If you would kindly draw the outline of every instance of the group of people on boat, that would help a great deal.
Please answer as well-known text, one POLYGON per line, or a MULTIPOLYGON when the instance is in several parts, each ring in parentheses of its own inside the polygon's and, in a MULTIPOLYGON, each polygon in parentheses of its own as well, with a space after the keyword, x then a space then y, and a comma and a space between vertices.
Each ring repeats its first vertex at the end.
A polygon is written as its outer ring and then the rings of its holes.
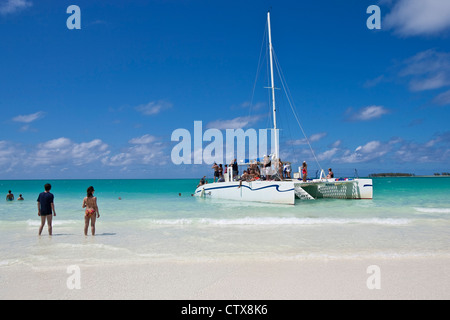
POLYGON ((223 175, 228 173, 228 169, 233 171, 233 176, 237 176, 239 173, 238 165, 236 159, 234 159, 229 165, 225 164, 224 166, 221 164, 217 164, 215 161, 212 167, 213 170, 214 168, 214 182, 216 182, 216 178, 217 178, 217 182, 224 182, 225 180, 223 175))
MULTIPOLYGON (((261 180, 279 180, 292 179, 291 174, 291 166, 290 162, 283 162, 279 158, 276 165, 272 166, 272 160, 267 156, 265 156, 263 162, 254 161, 249 163, 247 169, 243 171, 242 175, 238 177, 239 171, 237 162, 235 158, 229 165, 225 165, 214 163, 212 167, 214 170, 214 182, 225 182, 224 174, 226 175, 229 169, 233 171, 234 180, 242 182, 243 181, 248 181, 246 182, 261 180)), ((306 161, 303 161, 301 169, 302 177, 302 181, 306 183, 308 174, 306 161)), ((206 176, 203 176, 200 181, 197 187, 208 183, 206 176)), ((328 171, 327 179, 334 178, 334 173, 330 167, 328 171)))
MULTIPOLYGON (((224 182, 225 180, 224 176, 231 170, 233 171, 233 179, 237 181, 271 180, 278 180, 291 179, 291 165, 288 161, 283 163, 279 158, 277 164, 272 165, 272 161, 268 156, 264 156, 263 162, 254 161, 249 163, 247 169, 243 171, 242 175, 239 178, 239 170, 236 158, 228 165, 217 164, 215 161, 211 168, 214 169, 214 182, 224 182)), ((207 183, 206 176, 204 176, 200 181, 198 186, 200 186, 207 183)))
POLYGON ((244 170, 243 174, 239 180, 244 181, 253 181, 261 179, 264 180, 278 180, 291 179, 291 166, 289 162, 283 163, 279 158, 276 165, 272 169, 272 161, 266 156, 263 162, 259 163, 255 161, 249 164, 247 170, 244 170))

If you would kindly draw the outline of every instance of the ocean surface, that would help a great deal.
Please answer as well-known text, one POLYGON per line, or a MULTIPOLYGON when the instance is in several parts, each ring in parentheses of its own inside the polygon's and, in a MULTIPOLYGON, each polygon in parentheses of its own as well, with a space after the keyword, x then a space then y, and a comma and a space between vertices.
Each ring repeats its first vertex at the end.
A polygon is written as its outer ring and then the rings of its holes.
POLYGON ((50 181, 32 180, 0 181, 0 189, 3 193, 0 203, 0 268, 17 265, 37 267, 52 264, 80 264, 95 265, 139 263, 149 261, 190 261, 251 260, 340 259, 450 256, 450 177, 409 177, 405 178, 373 178, 374 200, 362 200, 323 199, 306 201, 297 200, 296 206, 204 199, 191 196, 199 180, 58 180, 50 181), (51 182, 57 216, 53 218, 53 236, 49 238, 46 226, 39 238, 38 233, 40 218, 37 214, 36 199, 47 182, 51 182), (95 187, 100 214, 96 227, 96 236, 83 236, 84 212, 81 206, 87 187, 95 187), (7 190, 12 190, 16 198, 22 193, 24 201, 5 201, 7 190))

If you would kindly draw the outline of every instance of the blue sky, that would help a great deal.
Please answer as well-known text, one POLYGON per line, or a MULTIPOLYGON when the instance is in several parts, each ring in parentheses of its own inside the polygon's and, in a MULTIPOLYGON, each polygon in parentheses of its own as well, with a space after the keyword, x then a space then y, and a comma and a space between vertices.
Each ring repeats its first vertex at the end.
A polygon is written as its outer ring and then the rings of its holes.
MULTIPOLYGON (((0 0, 0 108, 2 112, 0 142, 0 179, 101 178, 195 178, 211 173, 210 165, 173 165, 170 155, 176 142, 171 141, 171 133, 179 127, 193 132, 194 121, 202 121, 204 129, 268 128, 270 113, 265 79, 255 81, 268 8, 271 8, 273 45, 301 121, 322 168, 332 167, 337 175, 350 175, 356 167, 361 175, 378 172, 407 172, 421 174, 450 171, 450 2, 445 0, 283 1, 78 1, 0 0), (369 30, 366 25, 368 5, 377 4, 381 10, 381 30, 369 30), (73 3, 81 8, 81 30, 69 30, 65 23, 70 16, 65 9, 73 3)), ((282 160, 292 160, 295 167, 306 159, 312 171, 318 168, 293 117, 286 99, 277 91, 282 160)))

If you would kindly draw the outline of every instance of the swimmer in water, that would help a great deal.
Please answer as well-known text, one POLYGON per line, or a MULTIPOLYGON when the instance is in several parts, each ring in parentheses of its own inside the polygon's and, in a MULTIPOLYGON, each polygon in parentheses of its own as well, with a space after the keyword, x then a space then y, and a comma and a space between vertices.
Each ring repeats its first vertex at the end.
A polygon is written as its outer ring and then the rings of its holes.
POLYGON ((11 192, 11 190, 9 190, 7 195, 6 196, 6 200, 8 201, 12 201, 14 200, 14 196, 11 192))

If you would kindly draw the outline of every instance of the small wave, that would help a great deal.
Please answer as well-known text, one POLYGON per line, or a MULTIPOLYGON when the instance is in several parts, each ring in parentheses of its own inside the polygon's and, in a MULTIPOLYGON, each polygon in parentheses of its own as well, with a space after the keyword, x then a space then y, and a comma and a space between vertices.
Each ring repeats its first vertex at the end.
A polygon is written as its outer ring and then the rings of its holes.
POLYGON ((259 225, 263 226, 278 225, 288 226, 291 225, 335 225, 358 224, 392 225, 405 225, 410 223, 410 219, 379 218, 364 218, 360 219, 330 218, 284 218, 268 217, 262 218, 244 217, 246 218, 230 219, 212 219, 208 218, 198 219, 172 219, 150 220, 150 224, 165 225, 191 225, 195 224, 202 225, 221 225, 225 226, 240 225, 259 225))
POLYGON ((20 261, 16 259, 12 260, 1 260, 0 263, 0 267, 4 266, 8 266, 16 264, 20 261))
POLYGON ((418 208, 413 208, 417 211, 425 213, 450 213, 450 208, 430 208, 416 207, 418 208))
MULTIPOLYGON (((52 220, 52 225, 55 226, 59 226, 73 224, 78 224, 81 222, 77 220, 52 220)), ((41 222, 38 220, 27 220, 26 222, 28 226, 34 226, 32 227, 39 226, 40 226, 41 222)))
POLYGON ((277 256, 278 260, 284 259, 287 260, 306 260, 315 259, 336 260, 349 259, 347 260, 362 259, 397 259, 430 258, 449 258, 450 256, 448 253, 430 252, 413 252, 363 252, 345 253, 345 252, 333 254, 331 253, 315 253, 299 254, 291 256, 277 256))
POLYGON ((98 243, 60 243, 55 246, 57 247, 65 249, 86 249, 86 248, 90 249, 94 249, 108 251, 119 251, 123 250, 125 251, 129 251, 128 249, 119 247, 115 247, 115 246, 98 243))

